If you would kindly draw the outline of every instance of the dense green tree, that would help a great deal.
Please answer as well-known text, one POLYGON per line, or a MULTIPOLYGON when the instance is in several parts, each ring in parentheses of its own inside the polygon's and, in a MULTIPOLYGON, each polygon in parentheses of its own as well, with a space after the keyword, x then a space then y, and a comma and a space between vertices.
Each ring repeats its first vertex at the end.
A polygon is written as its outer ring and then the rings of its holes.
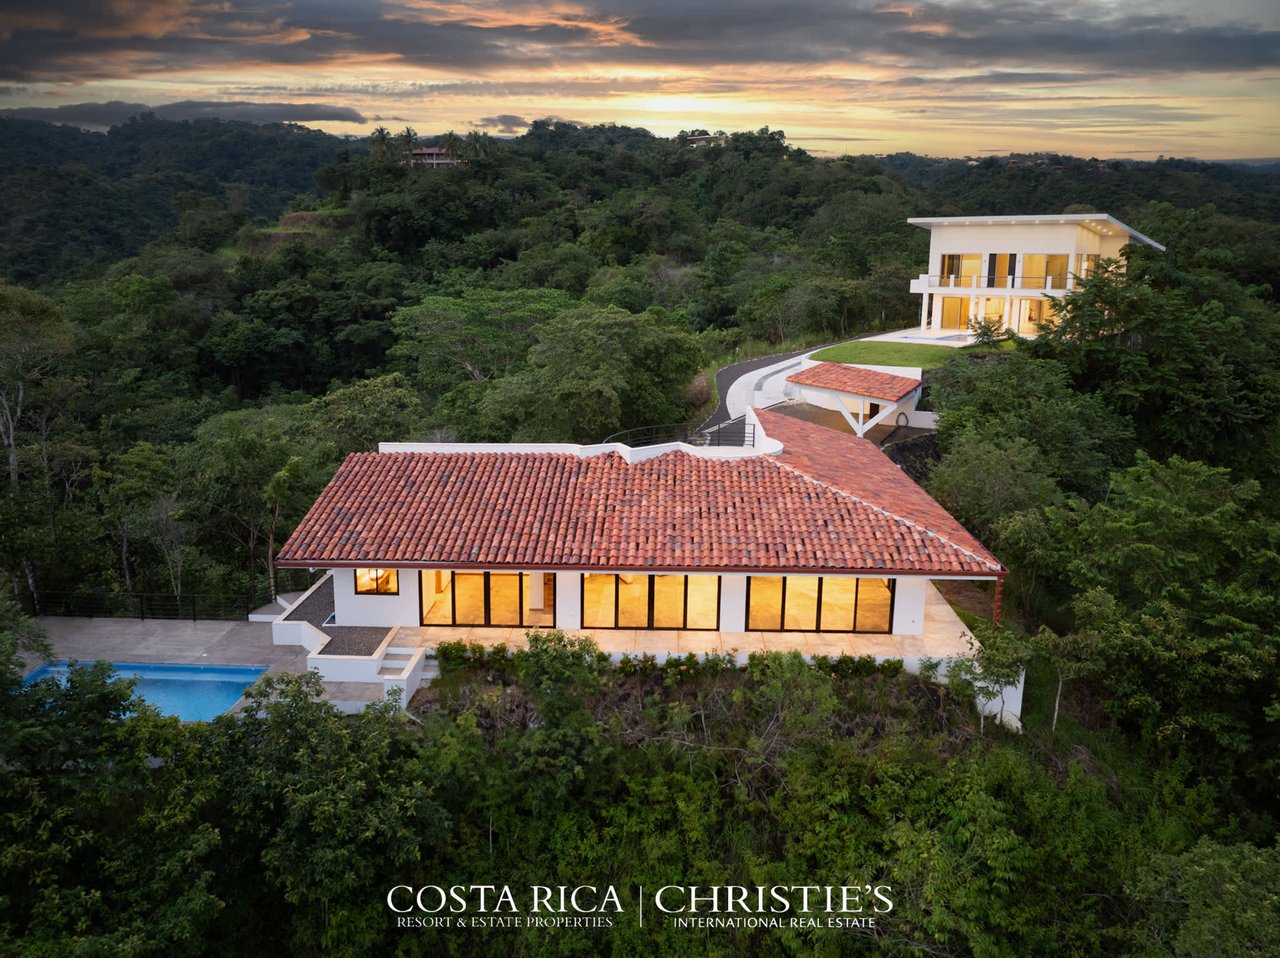
POLYGON ((555 440, 598 441, 616 430, 678 421, 685 416, 684 389, 703 361, 700 343, 678 323, 658 310, 636 315, 617 308, 585 307, 563 313, 534 329, 536 340, 523 367, 498 380, 485 394, 478 409, 490 433, 520 441, 555 440))
POLYGON ((1181 454, 1257 472, 1274 470, 1277 448, 1276 422, 1280 421, 1280 319, 1273 310, 1255 310, 1250 322, 1217 299, 1198 304, 1189 300, 1186 289, 1125 277, 1117 264, 1106 265, 1063 299, 1056 326, 1038 338, 1031 347, 1034 355, 1054 358, 1069 371, 1077 387, 1098 397, 1134 422, 1138 443, 1153 455, 1181 454))
POLYGON ((435 395, 465 381, 486 382, 508 371, 524 357, 534 340, 533 328, 550 320, 574 304, 570 296, 555 290, 538 289, 496 290, 471 289, 458 296, 434 296, 423 299, 419 304, 401 308, 392 319, 398 340, 392 354, 406 362, 416 383, 428 394, 435 395))

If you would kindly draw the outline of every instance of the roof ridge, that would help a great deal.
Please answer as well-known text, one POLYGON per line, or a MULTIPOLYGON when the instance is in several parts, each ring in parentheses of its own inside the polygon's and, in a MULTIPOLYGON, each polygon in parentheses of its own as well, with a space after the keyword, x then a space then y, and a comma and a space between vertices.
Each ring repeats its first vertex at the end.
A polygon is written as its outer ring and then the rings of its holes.
POLYGON ((821 487, 850 499, 872 510, 920 531, 925 535, 935 538, 994 571, 1001 571, 1005 568, 998 562, 994 564, 971 550, 947 537, 938 533, 916 521, 896 514, 851 492, 833 485, 779 460, 771 455, 769 458, 781 468, 801 477, 821 487))

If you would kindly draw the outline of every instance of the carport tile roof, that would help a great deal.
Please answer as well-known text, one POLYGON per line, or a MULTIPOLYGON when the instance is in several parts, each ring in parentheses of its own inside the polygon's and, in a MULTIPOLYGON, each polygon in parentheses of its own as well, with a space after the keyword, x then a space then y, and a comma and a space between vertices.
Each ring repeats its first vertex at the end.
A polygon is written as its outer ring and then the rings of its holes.
POLYGON ((853 395, 892 402, 898 401, 920 386, 920 380, 873 370, 831 362, 823 362, 788 376, 789 382, 835 390, 853 395))

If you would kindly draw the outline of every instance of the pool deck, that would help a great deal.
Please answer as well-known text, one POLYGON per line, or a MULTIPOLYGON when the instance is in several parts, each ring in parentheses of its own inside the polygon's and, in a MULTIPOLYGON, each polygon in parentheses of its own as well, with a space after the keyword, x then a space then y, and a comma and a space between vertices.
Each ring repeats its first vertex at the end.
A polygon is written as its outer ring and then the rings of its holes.
MULTIPOLYGON (((298 647, 272 645, 271 624, 258 622, 161 620, 153 619, 43 617, 39 620, 58 659, 98 660, 167 663, 265 666, 271 671, 306 672, 306 650, 298 647)), ((40 663, 29 659, 31 668, 40 663)))

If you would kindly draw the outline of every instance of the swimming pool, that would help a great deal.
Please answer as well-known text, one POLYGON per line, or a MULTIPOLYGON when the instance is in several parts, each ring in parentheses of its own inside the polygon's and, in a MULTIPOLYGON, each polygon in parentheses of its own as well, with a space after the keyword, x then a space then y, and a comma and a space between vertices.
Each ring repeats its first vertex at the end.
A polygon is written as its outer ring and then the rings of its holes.
MULTIPOLYGON (((232 707, 252 683, 266 671, 266 667, 112 662, 111 665, 121 678, 136 678, 135 693, 164 713, 188 721, 208 721, 232 707)), ((26 684, 50 677, 65 680, 69 664, 62 660, 45 663, 25 677, 26 684)))

